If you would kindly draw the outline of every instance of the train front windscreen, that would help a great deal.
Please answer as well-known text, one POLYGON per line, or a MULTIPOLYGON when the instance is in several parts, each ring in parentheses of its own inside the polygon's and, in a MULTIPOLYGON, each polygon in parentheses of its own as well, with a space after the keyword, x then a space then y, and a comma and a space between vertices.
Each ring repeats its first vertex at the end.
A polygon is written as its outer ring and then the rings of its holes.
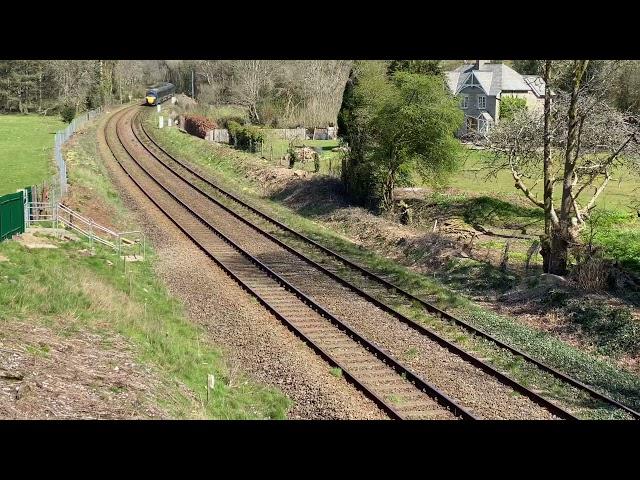
POLYGON ((157 98, 157 93, 154 91, 148 91, 145 97, 147 104, 152 105, 153 105, 157 98))

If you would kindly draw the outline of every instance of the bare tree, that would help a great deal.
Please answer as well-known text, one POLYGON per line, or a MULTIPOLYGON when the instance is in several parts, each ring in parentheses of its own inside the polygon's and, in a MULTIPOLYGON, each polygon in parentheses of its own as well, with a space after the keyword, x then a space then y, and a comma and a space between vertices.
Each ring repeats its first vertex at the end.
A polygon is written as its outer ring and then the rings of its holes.
MULTIPOLYGON (((609 182, 614 170, 637 159, 639 134, 638 120, 629 114, 620 112, 606 102, 606 81, 617 68, 615 61, 601 67, 597 72, 586 75, 588 60, 572 61, 572 87, 569 93, 559 92, 552 102, 548 91, 543 114, 529 111, 519 112, 512 121, 502 123, 494 128, 488 140, 489 147, 497 154, 492 167, 510 169, 515 185, 531 203, 545 210, 545 234, 542 239, 545 272, 563 275, 567 272, 567 255, 570 247, 580 244, 579 233, 609 182), (543 167, 543 201, 534 192, 541 162, 543 167), (562 194, 559 205, 555 206, 553 196, 555 184, 561 184, 562 194)), ((548 81, 553 66, 549 60, 544 66, 544 75, 548 81)))
POLYGON ((244 60, 233 62, 234 83, 231 92, 232 96, 236 103, 247 107, 252 122, 256 123, 260 123, 260 116, 258 110, 258 104, 263 94, 273 83, 272 72, 272 68, 269 61, 261 60, 244 60))

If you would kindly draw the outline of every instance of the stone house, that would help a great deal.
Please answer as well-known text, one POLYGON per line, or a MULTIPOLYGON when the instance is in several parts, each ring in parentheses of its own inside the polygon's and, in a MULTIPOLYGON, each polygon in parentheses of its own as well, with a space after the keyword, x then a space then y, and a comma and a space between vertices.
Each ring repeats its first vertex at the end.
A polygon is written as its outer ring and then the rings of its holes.
POLYGON ((499 63, 491 63, 486 60, 478 60, 474 63, 462 65, 454 70, 446 73, 447 85, 454 95, 458 96, 460 100, 460 107, 463 111, 465 116, 464 122, 458 132, 458 136, 477 135, 486 135, 493 124, 499 122, 500 102, 506 96, 525 98, 528 109, 542 109, 544 104, 545 86, 544 80, 540 76, 532 75, 522 75, 506 65, 499 63))

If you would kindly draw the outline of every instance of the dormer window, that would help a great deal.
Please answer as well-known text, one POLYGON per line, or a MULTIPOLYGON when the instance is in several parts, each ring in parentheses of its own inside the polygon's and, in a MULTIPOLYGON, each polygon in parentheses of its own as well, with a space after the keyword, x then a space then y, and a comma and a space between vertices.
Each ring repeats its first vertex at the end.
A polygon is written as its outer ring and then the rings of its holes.
POLYGON ((486 96, 482 95, 481 95, 477 97, 478 101, 478 109, 485 109, 486 107, 486 96))
POLYGON ((462 95, 461 98, 461 108, 463 109, 467 109, 468 107, 468 99, 469 101, 468 95, 462 95))

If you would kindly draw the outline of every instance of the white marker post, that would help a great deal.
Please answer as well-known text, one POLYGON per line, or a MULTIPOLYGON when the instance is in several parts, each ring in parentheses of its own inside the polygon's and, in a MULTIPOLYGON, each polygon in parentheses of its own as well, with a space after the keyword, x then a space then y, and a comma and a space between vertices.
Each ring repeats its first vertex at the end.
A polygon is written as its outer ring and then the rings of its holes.
POLYGON ((172 100, 172 104, 176 104, 177 103, 177 99, 176 97, 172 97, 171 102, 172 100))
POLYGON ((157 106, 157 112, 160 112, 161 110, 161 106, 159 103, 157 106))
POLYGON ((159 116, 159 128, 162 129, 164 125, 164 120, 163 116, 159 116))
POLYGON ((215 383, 215 378, 213 374, 209 374, 208 376, 207 387, 207 404, 209 403, 210 391, 213 390, 215 383))
POLYGON ((170 127, 172 127, 172 119, 170 118, 168 118, 167 122, 167 126, 170 127))

